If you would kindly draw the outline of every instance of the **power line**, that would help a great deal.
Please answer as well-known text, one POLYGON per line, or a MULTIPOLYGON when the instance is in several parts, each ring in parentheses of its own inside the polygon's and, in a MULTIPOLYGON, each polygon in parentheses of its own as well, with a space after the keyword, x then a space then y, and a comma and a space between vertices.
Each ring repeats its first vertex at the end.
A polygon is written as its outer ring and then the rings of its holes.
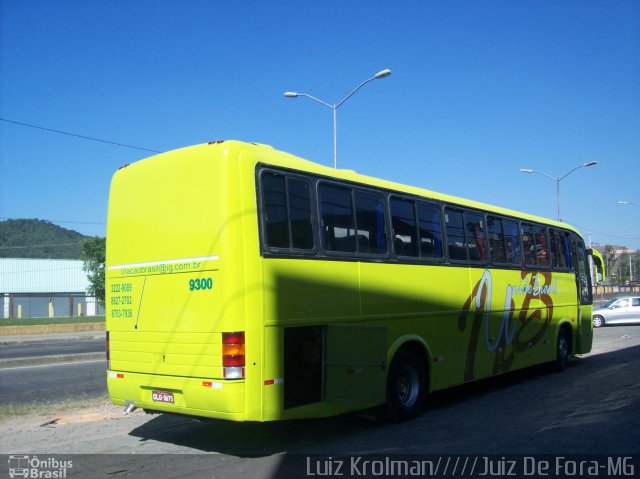
POLYGON ((162 153, 161 151, 140 147, 119 143, 108 140, 105 140, 86 136, 68 132, 49 128, 25 123, 20 122, 3 118, 0 118, 0 121, 2 121, 27 127, 51 132, 80 138, 87 140, 95 141, 118 146, 157 153, 162 153))
POLYGON ((593 229, 585 226, 579 225, 575 223, 567 221, 567 223, 571 224, 574 226, 590 232, 591 233, 595 233, 604 236, 617 239, 628 240, 640 240, 640 237, 630 237, 618 236, 600 232, 593 229))

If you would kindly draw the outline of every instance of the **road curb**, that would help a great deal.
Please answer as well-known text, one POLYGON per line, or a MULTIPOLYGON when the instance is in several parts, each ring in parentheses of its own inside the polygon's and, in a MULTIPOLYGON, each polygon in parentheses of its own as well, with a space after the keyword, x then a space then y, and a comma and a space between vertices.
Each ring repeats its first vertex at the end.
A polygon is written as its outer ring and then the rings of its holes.
POLYGON ((106 361, 104 352, 100 352, 96 353, 83 353, 59 355, 54 355, 34 357, 19 358, 0 360, 0 368, 3 369, 19 367, 68 363, 97 360, 101 360, 102 359, 106 361))
POLYGON ((46 334, 84 332, 89 331, 105 331, 105 322, 96 322, 94 323, 80 323, 58 324, 53 325, 51 324, 18 326, 2 326, 0 329, 0 338, 8 338, 14 335, 46 334))
POLYGON ((5 336, 0 336, 0 345, 7 345, 18 344, 28 342, 63 341, 79 341, 95 339, 105 339, 104 332, 100 331, 76 331, 78 332, 61 333, 29 334, 5 336))

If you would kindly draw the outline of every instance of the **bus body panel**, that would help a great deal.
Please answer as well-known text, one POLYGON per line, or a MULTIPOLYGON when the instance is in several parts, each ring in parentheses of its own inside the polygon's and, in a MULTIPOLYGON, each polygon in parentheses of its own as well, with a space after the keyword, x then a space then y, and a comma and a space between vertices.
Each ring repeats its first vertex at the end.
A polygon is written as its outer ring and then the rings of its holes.
POLYGON ((302 268, 299 260, 273 258, 264 261, 267 303, 276 304, 287 301, 290 293, 295 291, 286 308, 274 315, 283 325, 297 326, 308 324, 359 324, 365 327, 385 325, 388 332, 387 344, 394 343, 397 338, 417 334, 428 345, 431 358, 431 388, 435 390, 552 360, 555 354, 554 343, 560 323, 564 321, 577 328, 577 301, 573 274, 518 270, 495 270, 479 268, 457 268, 440 265, 395 265, 396 274, 390 275, 384 264, 370 263, 338 263, 307 260, 302 268), (323 292, 324 283, 331 284, 331 274, 336 274, 341 285, 341 296, 321 295, 314 299, 310 291, 323 292), (361 314, 355 313, 355 305, 344 298, 360 295, 361 314), (302 290, 282 288, 287 284, 304 285, 302 290), (278 286, 268 277, 281 278, 278 286))
POLYGON ((321 166, 266 147, 233 142, 180 149, 127 166, 115 174, 111 187, 107 240, 107 326, 109 346, 108 389, 113 402, 154 410, 241 421, 264 421, 328 416, 384 403, 387 371, 396 352, 409 344, 423 352, 431 391, 553 360, 560 325, 570 325, 577 354, 591 349, 590 305, 579 305, 574 272, 456 264, 445 260, 429 262, 399 262, 390 257, 355 259, 338 254, 327 257, 264 254, 262 235, 258 169, 266 164, 302 176, 309 174, 427 197, 434 201, 444 201, 571 230, 566 225, 502 209, 321 166), (225 379, 223 333, 244 332, 244 378, 225 379), (172 403, 154 400, 154 395, 171 392, 172 403))
MULTIPOLYGON (((232 398, 210 383, 223 380, 222 349, 222 332, 244 331, 247 344, 247 362, 261 358, 261 347, 253 344, 256 339, 245 327, 245 311, 248 303, 253 305, 254 327, 258 331, 261 315, 260 304, 248 290, 251 280, 244 269, 244 218, 239 194, 237 152, 230 153, 228 148, 202 146, 166 153, 125 167, 114 175, 111 187, 107 241, 107 328, 109 332, 110 364, 107 381, 110 395, 116 402, 133 401, 137 406, 150 409, 183 408, 193 414, 216 417, 212 410, 244 421, 245 379, 238 379, 236 385, 226 387, 232 398), (173 391, 175 403, 168 405, 150 401, 149 388, 173 391), (210 403, 208 414, 203 414, 201 407, 210 403), (220 401, 210 401, 212 395, 224 398, 220 401)), ((255 211, 246 213, 251 218, 255 216, 255 211)))
POLYGON ((184 376, 165 376, 154 374, 145 374, 111 371, 108 374, 109 391, 114 404, 125 405, 127 401, 151 411, 170 412, 179 413, 238 421, 246 420, 244 409, 245 387, 244 382, 238 381, 233 382, 184 376), (154 391, 173 391, 173 402, 169 404, 153 401, 152 395, 154 391))

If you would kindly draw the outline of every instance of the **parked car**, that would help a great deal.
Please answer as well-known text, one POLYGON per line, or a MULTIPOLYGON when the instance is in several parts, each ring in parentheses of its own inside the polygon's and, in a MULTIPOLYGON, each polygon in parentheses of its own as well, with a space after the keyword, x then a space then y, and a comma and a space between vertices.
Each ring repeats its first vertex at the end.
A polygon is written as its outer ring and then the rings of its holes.
POLYGON ((600 307, 593 310, 593 323, 594 327, 601 327, 606 325, 615 324, 640 323, 640 296, 626 296, 613 299, 607 302, 600 307))

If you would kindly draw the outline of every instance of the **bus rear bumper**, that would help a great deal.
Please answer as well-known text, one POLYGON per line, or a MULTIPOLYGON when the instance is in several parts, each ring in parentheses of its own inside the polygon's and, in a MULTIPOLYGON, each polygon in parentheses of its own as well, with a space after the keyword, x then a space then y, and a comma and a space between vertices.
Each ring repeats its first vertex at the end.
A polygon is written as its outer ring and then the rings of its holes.
POLYGON ((243 380, 220 380, 197 378, 187 378, 107 370, 107 384, 110 398, 113 404, 119 405, 132 404, 137 408, 154 411, 180 414, 236 421, 246 421, 244 404, 245 398, 245 385, 243 380))

